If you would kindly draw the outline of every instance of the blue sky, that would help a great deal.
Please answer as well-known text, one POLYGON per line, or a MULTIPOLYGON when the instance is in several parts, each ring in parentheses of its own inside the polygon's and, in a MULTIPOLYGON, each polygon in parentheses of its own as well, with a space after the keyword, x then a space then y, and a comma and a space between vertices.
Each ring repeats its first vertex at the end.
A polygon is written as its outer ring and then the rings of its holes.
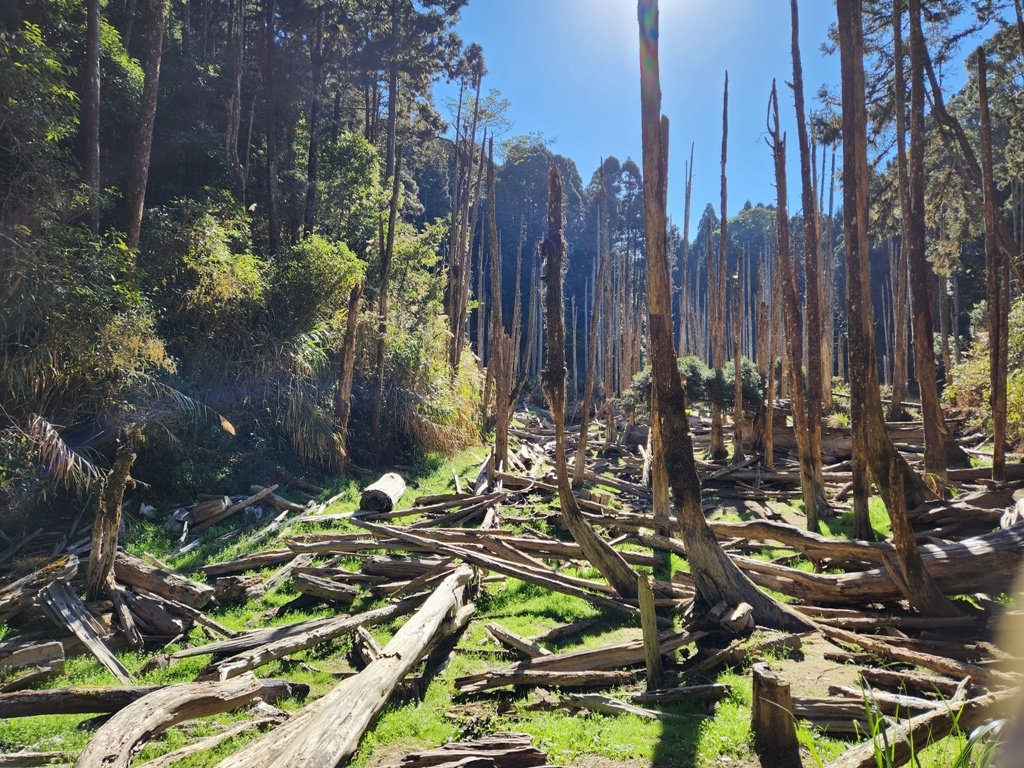
MULTIPOLYGON (((692 227, 708 201, 718 210, 723 78, 728 68, 730 80, 729 209, 732 215, 747 201, 775 202, 774 178, 770 152, 764 141, 767 100, 773 76, 779 80, 783 128, 790 134, 790 211, 799 208, 798 152, 791 90, 783 84, 791 78, 789 0, 661 0, 661 52, 663 111, 671 119, 669 213, 681 228, 684 204, 684 167, 693 141, 695 145, 692 227)), ((635 0, 470 0, 457 29, 465 41, 482 44, 488 70, 483 89, 496 88, 510 101, 511 136, 539 131, 554 141, 553 150, 574 159, 586 183, 603 155, 640 159, 639 63, 635 0)), ((807 100, 813 107, 819 86, 838 84, 838 56, 823 56, 820 47, 836 14, 832 0, 804 0, 801 4, 801 39, 807 100)), ((438 85, 438 104, 444 114, 450 86, 438 85)))

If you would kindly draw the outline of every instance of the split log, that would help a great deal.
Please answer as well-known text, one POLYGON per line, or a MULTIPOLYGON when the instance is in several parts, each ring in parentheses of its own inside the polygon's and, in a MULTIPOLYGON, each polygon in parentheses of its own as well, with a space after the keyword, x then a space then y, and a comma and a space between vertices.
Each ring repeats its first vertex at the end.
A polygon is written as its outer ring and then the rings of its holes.
POLYGON ((0 623, 5 623, 32 604, 39 592, 53 582, 70 580, 76 574, 79 562, 77 556, 72 555, 62 558, 20 579, 0 588, 0 623))
MULTIPOLYGON (((168 690, 170 686, 155 685, 131 687, 99 687, 87 686, 23 691, 0 694, 0 718, 11 718, 44 715, 111 713, 120 711, 144 697, 159 691, 168 690)), ((268 703, 291 697, 304 698, 308 693, 308 686, 291 683, 283 679, 258 680, 260 686, 259 697, 268 703)))
POLYGON ((293 716, 289 722, 249 745, 219 764, 219 768, 307 768, 342 765, 354 754, 365 730, 390 697, 397 685, 418 662, 438 636, 444 621, 460 610, 464 588, 474 576, 471 568, 463 566, 452 573, 426 601, 413 617, 402 626, 383 650, 381 656, 360 673, 344 681, 323 697, 293 716))
POLYGON ((266 586, 261 577, 254 575, 233 575, 220 577, 213 581, 214 597, 218 605, 222 606, 243 603, 259 598, 266 593, 266 586))
POLYGON ((46 586, 39 594, 40 602, 48 617, 58 626, 66 629, 76 636, 100 662, 107 669, 124 683, 134 684, 134 679, 128 671, 106 646, 102 638, 103 632, 102 628, 85 608, 79 599, 64 582, 56 581, 46 586))
POLYGON ((495 623, 487 623, 486 628, 487 632, 493 637, 498 644, 503 645, 515 651, 528 658, 534 658, 553 655, 550 651, 534 642, 515 634, 495 623))
POLYGON ((424 599, 421 594, 395 603, 352 616, 342 616, 329 619, 306 631, 281 638, 237 654, 213 665, 208 676, 223 680, 240 675, 275 660, 353 631, 360 626, 374 626, 406 614, 422 603, 424 599))
POLYGON ((134 588, 139 588, 200 610, 213 599, 214 591, 212 587, 186 578, 178 574, 151 565, 142 560, 124 552, 118 552, 114 564, 114 570, 116 581, 134 588))
POLYGON ((503 674, 497 673, 489 675, 487 679, 465 692, 474 694, 489 690, 510 686, 577 688, 612 688, 635 681, 640 673, 635 671, 625 670, 603 671, 554 671, 531 669, 522 669, 503 674))
POLYGON ((223 656, 235 654, 279 640, 301 634, 326 625, 337 619, 333 617, 307 620, 291 624, 249 631, 236 637, 191 648, 182 649, 171 654, 170 659, 178 659, 210 654, 217 656, 223 656))
POLYGON ((146 695, 119 711, 99 729, 81 753, 75 764, 76 768, 128 768, 133 757, 145 742, 181 722, 231 711, 250 703, 261 695, 263 686, 255 676, 247 675, 237 679, 220 682, 203 682, 172 685, 146 695))
POLYGON ((860 676, 864 683, 873 687, 883 687, 919 695, 936 695, 946 698, 953 696, 957 690, 959 682, 951 678, 919 673, 879 669, 867 667, 860 671, 860 676))
POLYGON ((372 512, 390 512, 398 502, 406 490, 406 484, 403 478, 396 473, 388 473, 363 490, 360 501, 360 509, 372 512))
POLYGON ((219 497, 203 500, 194 505, 189 512, 192 520, 192 524, 196 525, 224 512, 227 508, 231 506, 231 499, 227 496, 221 496, 219 497))
POLYGON ((706 715, 696 713, 687 715, 680 715, 643 708, 612 697, 589 694, 569 694, 561 698, 561 704, 571 708, 581 708, 605 714, 618 715, 628 714, 645 719, 651 719, 665 721, 680 720, 691 717, 698 718, 706 717, 706 715))
POLYGON ((287 716, 283 713, 278 716, 269 716, 242 722, 234 725, 221 732, 167 753, 143 764, 137 768, 170 768, 179 764, 187 758, 199 753, 213 750, 225 741, 255 729, 261 729, 267 726, 280 724, 287 716))
POLYGON ((438 748, 406 756, 402 761, 400 768, 548 768, 548 758, 533 746, 531 737, 525 734, 495 734, 471 741, 453 742, 438 748))
POLYGON ((291 549, 276 549, 246 555, 231 561, 201 566, 198 570, 209 577, 216 577, 243 573, 285 563, 294 558, 295 554, 291 549))
POLYGON ((16 670, 16 674, 0 684, 0 693, 17 691, 35 684, 63 674, 65 669, 65 653, 63 645, 57 641, 34 643, 0 643, 0 672, 4 673, 16 670))
POLYGON ((292 573, 293 589, 302 594, 339 604, 346 607, 353 603, 358 593, 358 588, 308 573, 292 573))
POLYGON ((760 749, 766 754, 775 756, 787 754, 798 750, 798 744, 794 718, 792 712, 792 705, 790 683, 764 663, 757 663, 752 666, 753 686, 751 717, 751 730, 760 749))

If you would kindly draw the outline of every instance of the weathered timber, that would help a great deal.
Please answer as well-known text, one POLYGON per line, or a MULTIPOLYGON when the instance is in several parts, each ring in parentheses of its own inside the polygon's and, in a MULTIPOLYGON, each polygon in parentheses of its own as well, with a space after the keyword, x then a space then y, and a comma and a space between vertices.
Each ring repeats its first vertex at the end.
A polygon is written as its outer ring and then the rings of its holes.
POLYGON ((358 674, 342 682, 322 698, 304 708, 283 726, 250 744, 221 763, 218 768, 246 768, 250 766, 262 768, 332 768, 347 761, 355 752, 364 732, 400 682, 436 640, 445 621, 460 609, 464 588, 474 576, 471 568, 463 566, 454 571, 430 596, 414 616, 402 626, 383 650, 381 655, 358 674))
POLYGON ((358 593, 358 589, 349 585, 308 573, 293 572, 292 577, 293 589, 301 594, 310 596, 347 606, 351 605, 358 593))
POLYGON ((170 768, 174 765, 178 765, 187 758, 199 753, 209 751, 230 739, 252 730, 280 724, 287 716, 283 711, 280 715, 263 717, 238 723, 218 733, 167 753, 159 757, 142 764, 137 768, 170 768))
POLYGON ((798 749, 795 721, 792 712, 792 701, 790 685, 784 677, 774 671, 765 663, 757 663, 752 666, 753 688, 751 715, 751 730, 762 753, 774 756, 790 753, 798 749))
POLYGON ((118 552, 114 562, 114 573, 118 582, 135 588, 139 588, 200 610, 213 599, 214 591, 212 587, 186 578, 178 574, 155 567, 125 552, 118 552))
POLYGON ((517 635, 495 623, 491 622, 486 625, 487 632, 494 638, 496 642, 509 648, 528 658, 534 658, 553 655, 552 653, 535 642, 517 635))
POLYGON ((79 563, 77 556, 70 555, 59 559, 30 574, 0 588, 0 623, 5 623, 31 605, 40 591, 55 581, 66 581, 74 577, 79 563))
POLYGON ((260 696, 263 688, 259 680, 252 674, 231 681, 187 683, 162 688, 141 698, 122 709, 100 727, 79 756, 75 764, 76 768, 128 768, 133 757, 145 742, 181 722, 233 710, 250 703, 260 696))
POLYGON ((360 501, 360 509, 372 512, 390 512, 398 502, 406 490, 406 484, 403 478, 396 473, 388 473, 363 490, 360 501))
POLYGON ((274 484, 248 496, 240 501, 229 506, 219 512, 215 512, 200 522, 197 521, 191 532, 193 536, 213 526, 240 511, 262 500, 277 490, 278 485, 274 484))
POLYGON ((635 681, 639 675, 638 671, 622 670, 580 671, 557 671, 526 669, 501 674, 495 673, 466 693, 479 693, 483 691, 510 686, 577 688, 612 688, 635 681))
POLYGON ((650 690, 632 695, 631 700, 636 704, 661 704, 695 700, 706 701, 718 701, 730 695, 731 691, 731 686, 723 684, 707 684, 673 688, 650 690))
POLYGON ((105 667, 121 681, 133 685, 135 681, 131 675, 105 644, 102 638, 104 633, 102 628, 88 612, 82 603, 64 582, 56 581, 46 586, 39 594, 40 603, 48 616, 55 624, 68 630, 78 638, 100 662, 105 667))
POLYGON ((244 573, 251 570, 260 570, 269 566, 288 562, 296 555, 291 549, 275 549, 246 555, 231 561, 201 566, 198 571, 210 577, 214 577, 244 573))
MULTIPOLYGON (((166 690, 169 686, 154 685, 148 686, 112 687, 85 686, 22 691, 0 694, 0 718, 11 718, 44 715, 106 713, 118 712, 144 697, 161 690, 166 690)), ((259 697, 269 704, 285 698, 304 698, 308 693, 308 686, 291 683, 282 679, 265 679, 259 681, 260 687, 259 697)))
POLYGON ((561 697, 561 703, 565 706, 576 709, 582 708, 605 714, 619 715, 628 714, 647 719, 666 721, 682 720, 688 718, 702 718, 707 716, 697 713, 686 715, 680 715, 653 710, 637 706, 612 697, 592 694, 569 694, 561 697))
POLYGON ((64 673, 65 669, 65 651, 63 645, 57 641, 33 643, 0 643, 0 673, 4 673, 6 678, 0 685, 0 693, 6 693, 20 690, 64 673), (14 672, 13 676, 6 677, 7 672, 14 672))

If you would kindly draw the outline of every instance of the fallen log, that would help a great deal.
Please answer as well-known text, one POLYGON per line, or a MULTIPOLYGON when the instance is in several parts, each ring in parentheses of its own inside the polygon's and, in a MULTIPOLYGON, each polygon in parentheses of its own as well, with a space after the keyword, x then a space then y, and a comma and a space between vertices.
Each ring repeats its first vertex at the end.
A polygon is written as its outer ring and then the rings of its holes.
POLYGON ((551 651, 546 649, 534 642, 513 633, 493 622, 486 625, 486 630, 498 644, 505 646, 519 653, 527 658, 533 658, 552 655, 551 651))
POLYGON ((185 721, 230 711, 250 703, 260 696, 263 689, 261 682, 252 674, 237 679, 220 682, 205 682, 178 684, 162 688, 139 699, 122 709, 101 726, 79 756, 75 764, 76 768, 128 768, 134 756, 144 743, 175 725, 185 721))
POLYGON ((5 623, 31 605, 40 591, 55 581, 67 581, 76 575, 79 562, 77 556, 71 555, 59 559, 28 575, 0 588, 0 624, 5 623))
POLYGON ((605 714, 619 715, 627 714, 643 718, 664 721, 682 720, 688 718, 703 718, 708 716, 698 713, 683 715, 663 712, 640 707, 612 697, 592 694, 567 694, 561 698, 562 705, 574 709, 580 708, 605 714))
MULTIPOLYGON (((998 593, 1008 590, 1021 567, 1024 554, 1024 524, 941 546, 930 544, 920 546, 922 562, 937 586, 948 594, 962 594, 976 591, 998 593)), ((814 574, 770 563, 736 556, 731 556, 737 564, 757 584, 809 602, 829 604, 862 604, 876 602, 893 602, 901 600, 903 595, 885 567, 838 575, 814 574)))
POLYGON ((464 693, 477 693, 498 688, 513 686, 574 688, 612 688, 635 681, 640 675, 640 671, 621 670, 607 671, 556 671, 529 669, 522 669, 503 674, 490 674, 485 681, 474 686, 472 690, 464 693))
MULTIPOLYGON (((87 686, 23 691, 0 694, 0 718, 12 718, 45 715, 112 713, 122 710, 142 698, 158 691, 167 690, 170 686, 162 685, 130 687, 99 687, 87 686)), ((283 679, 258 680, 260 687, 259 697, 269 704, 286 698, 304 698, 309 692, 308 686, 289 682, 283 679)))
POLYGON ((214 592, 213 588, 164 569, 155 567, 125 552, 118 552, 114 564, 114 573, 117 581, 134 588, 139 588, 200 610, 213 599, 214 592))
POLYGON ((231 561, 201 566, 198 571, 210 577, 215 577, 238 574, 261 569, 285 563, 294 558, 295 554, 291 549, 276 549, 246 555, 231 561))
POLYGON ((866 667, 860 671, 860 677, 867 685, 877 688, 882 687, 919 695, 936 695, 947 698, 955 694, 959 683, 951 678, 920 673, 878 669, 871 667, 866 667))
POLYGON ((533 747, 531 737, 524 734, 497 734, 470 741, 449 743, 441 747, 406 756, 399 765, 390 768, 548 768, 548 760, 545 754, 533 747))
POLYGON ((813 561, 836 560, 869 563, 880 566, 885 564, 885 552, 895 553, 895 547, 889 542, 871 542, 832 538, 804 531, 787 524, 765 520, 753 520, 740 523, 726 523, 709 521, 709 526, 720 539, 728 540, 736 538, 765 540, 779 542, 793 548, 813 561))
POLYGON ((51 751, 47 752, 17 752, 9 754, 0 754, 0 766, 15 768, 28 768, 32 766, 42 766, 65 765, 75 756, 72 752, 51 751))
POLYGON ((341 683, 319 700, 307 706, 281 727, 253 742, 219 764, 219 768, 308 768, 341 765, 354 754, 365 730, 388 700, 398 684, 435 642, 446 619, 457 613, 463 601, 463 591, 474 575, 469 566, 460 566, 434 591, 418 611, 399 629, 380 656, 359 673, 341 683))
POLYGON ((301 594, 306 595, 339 604, 345 607, 350 606, 354 601, 358 593, 358 589, 349 585, 308 573, 300 572, 293 572, 292 577, 293 589, 301 594))
POLYGON ((0 643, 0 672, 18 671, 13 676, 0 683, 0 693, 17 691, 42 681, 50 679, 64 673, 65 667, 65 653, 63 645, 57 641, 33 643, 0 643))
MULTIPOLYGON (((290 512, 302 512, 306 510, 306 506, 298 503, 292 502, 272 492, 265 496, 267 502, 280 510, 290 512)), ((250 485, 250 494, 258 494, 268 489, 260 485, 250 485)))
POLYGON ((214 749, 225 741, 255 729, 261 729, 267 726, 280 724, 286 718, 283 712, 280 716, 269 716, 242 722, 234 725, 221 732, 167 753, 143 764, 137 768, 171 768, 193 755, 214 749))
POLYGON ((380 512, 390 512, 398 502, 406 490, 406 484, 404 479, 396 473, 388 473, 363 490, 360 500, 360 507, 361 511, 380 512))
POLYGON ((353 631, 360 626, 374 626, 410 612, 424 601, 423 595, 416 595, 394 603, 359 614, 328 619, 321 624, 305 631, 275 640, 227 658, 214 664, 204 676, 223 680, 240 675, 275 660, 353 631))
POLYGON ((637 704, 662 704, 696 700, 703 701, 718 701, 730 695, 732 690, 731 686, 724 684, 709 684, 673 688, 650 690, 634 695, 630 699, 637 704))

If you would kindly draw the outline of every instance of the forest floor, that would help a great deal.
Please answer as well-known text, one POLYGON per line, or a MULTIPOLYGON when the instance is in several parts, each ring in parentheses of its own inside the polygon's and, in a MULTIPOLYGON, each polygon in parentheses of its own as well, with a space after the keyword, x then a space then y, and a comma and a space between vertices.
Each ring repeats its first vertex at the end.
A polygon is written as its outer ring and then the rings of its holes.
MULTIPOLYGON (((829 686, 861 687, 857 665, 825 658, 837 648, 819 636, 807 635, 798 651, 764 650, 692 682, 727 684, 731 692, 716 704, 693 701, 659 706, 671 717, 661 720, 567 709, 554 691, 520 686, 467 695, 459 691, 457 680, 514 662, 519 658, 484 629, 491 621, 520 636, 534 638, 574 622, 591 621, 579 632, 544 645, 551 652, 592 649, 641 638, 640 622, 583 599, 496 574, 482 579, 471 598, 477 609, 454 648, 423 689, 401 692, 392 698, 364 736, 352 765, 368 768, 397 765, 409 753, 461 739, 508 732, 525 733, 554 765, 605 768, 771 765, 758 757, 751 733, 751 661, 767 661, 791 682, 794 697, 829 697, 829 686)), ((253 541, 233 518, 207 531, 201 546, 186 554, 175 554, 176 538, 162 523, 131 517, 122 544, 135 556, 151 556, 202 582, 196 568, 282 545, 268 540, 253 541)), ((42 715, 0 719, 0 754, 54 751, 56 763, 72 762, 102 720, 89 715, 42 715)), ((244 604, 207 608, 208 616, 231 630, 244 631, 363 610, 388 602, 364 589, 349 609, 324 604, 281 611, 299 595, 288 582, 244 604)), ((259 667, 260 678, 283 678, 310 686, 308 701, 323 695, 343 678, 358 671, 351 636, 344 636, 259 667)), ((116 653, 140 685, 169 684, 196 680, 211 658, 199 655, 157 664, 167 654, 217 639, 198 625, 168 647, 116 653)), ((472 487, 486 452, 479 447, 402 472, 410 486, 405 499, 451 493, 456 485, 472 487)), ((359 509, 360 489, 377 475, 358 481, 340 478, 320 496, 335 500, 319 512, 332 518, 326 522, 291 522, 279 531, 282 540, 304 534, 350 534, 362 531, 343 517, 359 509)), ((557 496, 530 492, 501 507, 501 528, 570 541, 559 524, 557 496)), ((147 743, 135 761, 137 765, 253 717, 244 710, 188 722, 147 743)), ((832 736, 802 720, 797 726, 804 766, 824 766, 861 738, 832 736)), ((91 655, 69 656, 64 673, 45 682, 43 688, 114 685, 118 681, 91 655)), ((917 754, 921 768, 951 766, 967 737, 956 734, 917 754)), ((213 766, 259 734, 248 732, 176 764, 183 766, 213 766)), ((748 556, 768 562, 784 558, 788 566, 811 572, 815 564, 789 550, 766 546, 748 556)), ((722 501, 709 516, 726 522, 753 518, 744 501, 722 501)), ((311 564, 359 571, 368 555, 358 553, 339 557, 322 556, 311 564)), ((762 503, 785 522, 803 527, 799 505, 781 500, 762 503)), ((567 559, 556 569, 562 575, 594 580, 601 576, 585 564, 567 559)), ((46 620, 32 617, 15 631, 21 637, 54 635, 46 620)), ((849 513, 826 522, 825 535, 846 539, 850 524, 849 513)), ((383 646, 406 619, 400 618, 369 630, 383 646)), ((621 490, 591 482, 590 487, 615 509, 621 490)), ((645 689, 642 678, 602 693, 622 697, 645 689)), ((889 534, 884 507, 872 503, 872 520, 879 534, 889 534)), ((275 705, 286 711, 297 711, 305 702, 285 699, 275 705)), ((636 544, 620 543, 620 552, 651 553, 636 544)), ((280 565, 254 572, 267 581, 280 569, 280 565)), ((685 573, 688 563, 672 554, 672 568, 685 573)), ((0 624, 0 642, 14 631, 0 624)), ((690 645, 677 657, 680 664, 693 649, 690 645)), ((761 629, 750 640, 754 648, 761 629)))

